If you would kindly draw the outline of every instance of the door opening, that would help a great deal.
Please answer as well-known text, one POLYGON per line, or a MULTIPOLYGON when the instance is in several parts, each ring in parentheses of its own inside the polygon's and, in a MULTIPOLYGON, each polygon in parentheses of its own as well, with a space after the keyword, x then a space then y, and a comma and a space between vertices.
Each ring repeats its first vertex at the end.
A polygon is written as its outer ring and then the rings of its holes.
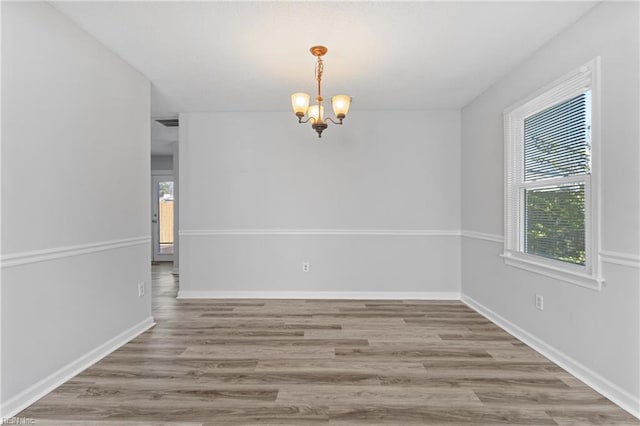
POLYGON ((153 176, 153 210, 152 214, 153 236, 153 261, 173 261, 174 245, 174 185, 173 176, 153 176))

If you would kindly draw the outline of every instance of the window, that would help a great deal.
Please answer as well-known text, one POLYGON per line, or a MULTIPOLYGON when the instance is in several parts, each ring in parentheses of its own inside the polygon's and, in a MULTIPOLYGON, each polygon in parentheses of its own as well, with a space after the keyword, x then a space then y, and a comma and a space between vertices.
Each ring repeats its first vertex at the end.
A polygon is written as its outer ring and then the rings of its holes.
POLYGON ((564 77, 538 93, 505 111, 505 169, 506 173, 505 192, 505 250, 503 256, 507 264, 583 286, 600 289, 603 280, 599 274, 599 243, 597 162, 598 158, 597 131, 598 112, 597 59, 564 77))

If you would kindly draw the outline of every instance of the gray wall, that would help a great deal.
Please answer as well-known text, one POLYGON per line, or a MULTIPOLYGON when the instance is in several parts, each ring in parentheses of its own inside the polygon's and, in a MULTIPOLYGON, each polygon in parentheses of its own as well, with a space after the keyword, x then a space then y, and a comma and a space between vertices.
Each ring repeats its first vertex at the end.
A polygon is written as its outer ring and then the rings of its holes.
POLYGON ((639 189, 639 54, 638 3, 611 2, 599 5, 545 46, 528 60, 464 108, 462 114, 462 229, 476 233, 462 239, 462 281, 463 295, 483 310, 532 342, 610 397, 637 414, 640 395, 640 322, 639 189), (605 287, 599 292, 506 266, 498 256, 502 252, 503 220, 503 110, 516 102, 596 57, 601 56, 602 105, 601 140, 601 200, 603 274, 607 281, 605 287), (545 297, 545 309, 541 312, 534 309, 534 292, 545 297))
POLYGON ((460 155, 459 111, 353 112, 342 126, 330 126, 319 141, 309 124, 299 125, 292 113, 212 113, 182 114, 180 118, 180 199, 181 296, 219 295, 223 292, 258 292, 262 295, 329 292, 338 297, 341 292, 373 293, 384 292, 386 297, 409 292, 455 297, 459 295, 460 155), (302 273, 303 261, 310 261, 311 272, 302 273))
POLYGON ((2 3, 2 233, 1 362, 2 415, 10 415, 152 323, 149 293, 144 297, 138 297, 137 282, 150 282, 149 233, 150 142, 149 137, 149 81, 46 3, 6 3, 2 3))
POLYGON ((173 157, 164 155, 151 155, 151 171, 174 171, 173 161, 173 157))

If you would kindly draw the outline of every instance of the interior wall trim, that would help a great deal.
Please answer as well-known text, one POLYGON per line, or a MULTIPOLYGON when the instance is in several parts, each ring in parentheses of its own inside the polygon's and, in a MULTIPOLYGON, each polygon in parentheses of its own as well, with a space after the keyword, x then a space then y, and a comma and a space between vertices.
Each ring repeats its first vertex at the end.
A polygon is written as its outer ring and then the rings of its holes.
POLYGON ((98 242, 79 245, 58 247, 47 249, 22 252, 4 255, 0 256, 0 268, 7 268, 64 258, 79 256, 104 251, 146 244, 150 244, 151 240, 150 236, 138 237, 98 242))
POLYGON ((602 250, 604 251, 600 251, 601 261, 607 263, 630 267, 640 269, 640 255, 633 254, 629 253, 618 252, 612 251, 606 251, 602 250))
POLYGON ((254 236, 271 235, 278 236, 295 235, 310 236, 314 235, 325 236, 460 236, 460 230, 409 230, 387 229, 211 229, 209 230, 183 230, 179 231, 179 236, 193 237, 196 236, 236 236, 245 235, 254 236))
POLYGON ((331 291, 223 291, 187 291, 179 290, 177 299, 241 299, 245 298, 252 299, 325 299, 358 300, 460 300, 460 292, 353 292, 331 291))
POLYGON ((119 334, 101 345, 75 360, 21 392, 7 401, 2 403, 0 410, 0 414, 1 418, 11 418, 29 406, 78 374, 91 366, 137 336, 155 325, 153 317, 149 317, 119 334))
POLYGON ((636 417, 640 418, 640 405, 637 397, 588 368, 569 356, 525 330, 463 293, 461 298, 462 302, 497 325, 561 367, 616 404, 636 417))
MULTIPOLYGON (((640 255, 629 253, 601 250, 599 253, 601 262, 640 269, 640 255)), ((461 233, 462 237, 470 238, 480 240, 503 244, 504 240, 503 236, 464 230, 461 233)))
POLYGON ((504 242, 504 238, 502 235, 483 233, 480 232, 463 230, 461 231, 461 235, 468 238, 477 239, 487 241, 503 244, 504 242))

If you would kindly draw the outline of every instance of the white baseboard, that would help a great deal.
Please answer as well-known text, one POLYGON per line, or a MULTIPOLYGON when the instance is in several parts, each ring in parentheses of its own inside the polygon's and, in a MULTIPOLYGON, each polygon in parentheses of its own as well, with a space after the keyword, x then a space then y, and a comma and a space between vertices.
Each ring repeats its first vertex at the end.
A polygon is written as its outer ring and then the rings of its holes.
POLYGON ((562 352, 546 343, 468 296, 463 294, 461 301, 497 325, 561 367, 574 376, 634 416, 640 418, 640 402, 638 398, 588 368, 562 352))
POLYGON ((97 362, 148 329, 155 325, 153 317, 149 317, 84 355, 23 391, 17 395, 11 398, 0 406, 0 418, 11 418, 62 384, 97 362))
POLYGON ((178 299, 288 299, 342 299, 367 300, 460 300, 460 292, 341 292, 319 291, 316 292, 308 291, 188 291, 180 290, 178 293, 178 299))

